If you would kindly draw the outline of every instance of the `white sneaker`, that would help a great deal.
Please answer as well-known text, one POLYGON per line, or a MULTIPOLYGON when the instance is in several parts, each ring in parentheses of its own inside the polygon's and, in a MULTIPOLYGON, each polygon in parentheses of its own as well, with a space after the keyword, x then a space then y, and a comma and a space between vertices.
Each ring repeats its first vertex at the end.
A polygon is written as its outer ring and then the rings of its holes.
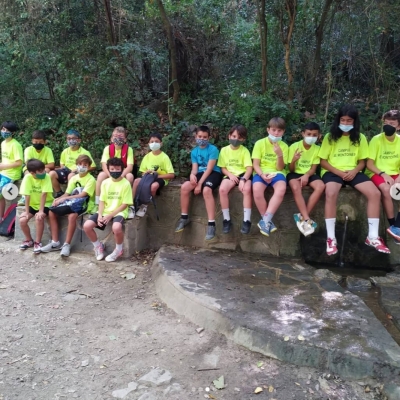
POLYGON ((141 217, 142 217, 146 214, 147 210, 147 205, 143 204, 142 204, 139 209, 136 213, 136 216, 141 217))
POLYGON ((133 219, 135 216, 135 210, 134 206, 129 206, 128 209, 128 215, 127 219, 133 219))
POLYGON ((61 249, 60 255, 66 257, 68 257, 70 254, 70 244, 66 243, 64 243, 61 249))
POLYGON ((100 244, 94 248, 96 259, 96 260, 101 261, 104 257, 104 249, 105 251, 104 245, 101 241, 100 244))
POLYGON ((56 251, 60 250, 60 243, 59 241, 57 242, 50 241, 46 246, 42 246, 40 247, 40 251, 45 253, 53 251, 56 251))
POLYGON ((307 220, 309 221, 305 221, 302 223, 304 232, 303 231, 304 236, 308 236, 315 232, 315 229, 313 225, 313 221, 311 220, 307 220))
POLYGON ((108 262, 113 262, 117 260, 117 259, 123 255, 123 250, 120 251, 116 249, 114 249, 114 251, 105 258, 105 261, 108 262))

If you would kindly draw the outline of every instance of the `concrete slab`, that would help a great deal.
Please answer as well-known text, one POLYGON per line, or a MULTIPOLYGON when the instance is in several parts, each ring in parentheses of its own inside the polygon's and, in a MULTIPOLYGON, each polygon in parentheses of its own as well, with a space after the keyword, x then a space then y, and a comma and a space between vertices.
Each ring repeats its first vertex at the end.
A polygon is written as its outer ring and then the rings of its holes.
POLYGON ((300 365, 326 369, 343 377, 358 379, 368 377, 380 378, 397 386, 400 372, 400 348, 370 310, 359 297, 345 290, 332 279, 314 276, 314 269, 301 263, 263 256, 253 256, 248 254, 171 246, 163 246, 158 252, 153 264, 153 274, 158 294, 167 305, 200 326, 222 333, 235 342, 250 349, 280 360, 300 365))

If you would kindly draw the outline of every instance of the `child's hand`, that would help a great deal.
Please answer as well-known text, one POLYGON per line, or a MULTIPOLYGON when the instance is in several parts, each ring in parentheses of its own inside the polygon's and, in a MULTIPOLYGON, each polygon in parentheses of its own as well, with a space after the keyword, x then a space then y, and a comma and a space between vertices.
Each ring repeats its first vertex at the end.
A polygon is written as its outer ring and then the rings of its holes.
POLYGON ((273 149, 275 153, 278 157, 283 156, 282 150, 279 145, 278 143, 274 143, 273 145, 273 149))
POLYGON ((39 212, 35 214, 35 220, 41 221, 42 220, 46 217, 46 215, 43 211, 39 211, 39 212))
POLYGON ((271 173, 267 174, 263 173, 261 176, 261 177, 266 183, 270 184, 272 180, 276 175, 275 173, 271 173))
POLYGON ((197 185, 197 178, 195 174, 190 174, 190 181, 193 185, 197 185))
POLYGON ((29 213, 28 213, 24 211, 24 212, 21 213, 19 217, 20 219, 23 218, 29 218, 29 213))
POLYGON ((305 174, 298 179, 301 185, 301 187, 307 186, 309 179, 308 175, 305 174))
POLYGON ((352 171, 345 171, 345 175, 341 178, 346 181, 350 181, 353 180, 357 173, 355 170, 350 170, 352 171))
POLYGON ((302 154, 302 151, 299 151, 297 148, 293 156, 292 161, 295 161, 299 160, 302 154))
POLYGON ((246 182, 244 180, 240 180, 239 183, 238 187, 241 192, 243 192, 246 182))
POLYGON ((230 181, 234 182, 236 184, 240 183, 239 182, 239 178, 233 174, 229 173, 228 177, 230 181))
POLYGON ((102 220, 103 225, 107 225, 112 219, 113 217, 110 215, 106 215, 108 216, 104 216, 103 215, 102 220))
POLYGON ((201 193, 201 185, 197 184, 197 185, 194 190, 194 194, 197 195, 201 193))
POLYGON ((393 181, 396 183, 400 183, 400 175, 393 181))
POLYGON ((389 175, 385 173, 381 175, 382 177, 388 185, 392 186, 395 182, 395 180, 389 175))

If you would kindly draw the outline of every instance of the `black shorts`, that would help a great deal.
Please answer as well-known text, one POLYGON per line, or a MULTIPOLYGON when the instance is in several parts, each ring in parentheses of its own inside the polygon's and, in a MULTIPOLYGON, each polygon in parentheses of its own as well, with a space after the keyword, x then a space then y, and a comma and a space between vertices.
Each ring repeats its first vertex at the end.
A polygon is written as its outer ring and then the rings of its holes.
MULTIPOLYGON (((40 211, 38 210, 33 209, 30 205, 29 208, 29 213, 33 215, 34 215, 40 211)), ((44 212, 48 217, 49 212, 49 208, 48 207, 44 207, 43 213, 44 212)))
MULTIPOLYGON (((288 183, 293 179, 298 179, 303 176, 303 174, 293 173, 291 172, 286 175, 286 179, 288 183)), ((309 177, 308 183, 310 183, 317 180, 322 180, 320 176, 316 174, 313 174, 313 175, 309 177)))
MULTIPOLYGON (((98 213, 95 213, 89 217, 89 221, 90 220, 96 223, 96 227, 95 228, 102 230, 104 230, 105 229, 107 225, 103 225, 101 226, 97 225, 98 215, 98 213)), ((110 221, 111 223, 118 222, 122 224, 123 226, 125 220, 123 216, 119 215, 117 215, 110 221)))
POLYGON ((157 190, 156 195, 160 195, 161 191, 161 190, 165 185, 165 180, 161 178, 158 178, 154 181, 157 182, 159 184, 159 188, 157 190))
POLYGON ((57 174, 59 183, 61 184, 65 184, 68 183, 68 176, 71 171, 69 168, 62 168, 60 169, 56 169, 55 171, 57 174))
POLYGON ((363 173, 361 172, 357 173, 353 180, 349 181, 345 181, 339 176, 331 172, 327 171, 323 176, 322 179, 325 184, 329 183, 330 182, 334 182, 342 184, 344 186, 348 185, 354 188, 358 184, 366 182, 371 181, 369 177, 363 173))
MULTIPOLYGON (((240 178, 243 177, 245 174, 246 173, 243 173, 237 176, 240 178)), ((247 179, 251 181, 253 180, 253 175, 252 175, 247 179)), ((229 179, 229 177, 225 175, 224 177, 223 175, 223 179, 229 179)), ((239 183, 236 184, 236 186, 238 186, 240 182, 239 180, 239 183)))
MULTIPOLYGON (((215 190, 220 184, 222 180, 222 174, 218 172, 214 171, 211 172, 211 173, 202 184, 202 189, 204 189, 204 187, 209 187, 213 190, 215 190)), ((197 181, 199 181, 203 175, 204 173, 205 172, 201 172, 196 174, 197 181)))

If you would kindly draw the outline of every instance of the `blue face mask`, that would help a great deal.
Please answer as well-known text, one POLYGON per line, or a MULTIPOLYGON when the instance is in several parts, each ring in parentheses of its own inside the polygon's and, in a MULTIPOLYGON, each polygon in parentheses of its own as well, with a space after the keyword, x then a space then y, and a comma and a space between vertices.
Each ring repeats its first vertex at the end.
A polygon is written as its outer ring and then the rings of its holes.
POLYGON ((196 141, 197 145, 203 147, 207 145, 208 143, 208 139, 200 139, 196 138, 196 141))
POLYGON ((69 147, 74 147, 78 144, 78 140, 76 139, 69 139, 71 140, 67 140, 67 143, 69 147))
POLYGON ((1 134, 4 139, 5 139, 9 138, 12 134, 11 132, 5 131, 1 131, 1 134))
POLYGON ((282 140, 282 137, 277 137, 270 134, 269 133, 268 138, 271 142, 276 143, 282 140))
POLYGON ((339 126, 339 130, 340 129, 344 132, 348 132, 354 128, 354 126, 352 125, 348 125, 340 124, 339 126))

